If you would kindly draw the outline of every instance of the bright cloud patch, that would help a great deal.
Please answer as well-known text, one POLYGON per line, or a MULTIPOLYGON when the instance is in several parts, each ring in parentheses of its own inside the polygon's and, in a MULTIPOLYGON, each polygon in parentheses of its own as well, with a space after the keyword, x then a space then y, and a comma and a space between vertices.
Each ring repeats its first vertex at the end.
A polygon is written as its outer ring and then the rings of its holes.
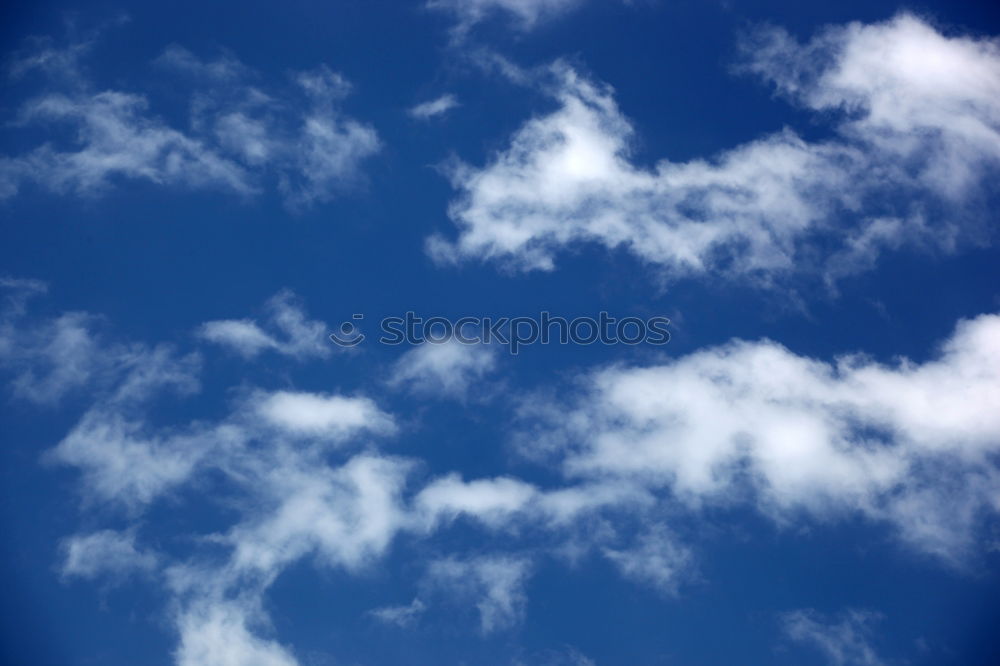
POLYGON ((283 391, 260 397, 255 408, 266 422, 296 434, 320 435, 337 438, 345 436, 360 428, 369 428, 392 431, 393 426, 392 419, 377 408, 372 401, 364 398, 352 398, 283 391))
POLYGON ((945 558, 958 558, 971 546, 978 520, 1000 510, 996 489, 1000 476, 995 460, 1000 442, 1000 413, 991 406, 1000 403, 1000 316, 986 315, 960 324, 937 358, 920 365, 904 361, 892 368, 858 357, 846 357, 832 364, 801 357, 772 342, 738 342, 688 355, 668 364, 642 367, 613 367, 589 376, 587 395, 570 411, 553 405, 554 432, 525 440, 528 455, 553 455, 568 477, 592 479, 616 478, 654 487, 669 487, 678 500, 694 507, 713 502, 726 503, 750 495, 765 514, 791 517, 801 510, 818 516, 860 514, 890 522, 915 546, 945 558))
POLYGON ((807 46, 798 46, 779 30, 759 33, 748 47, 747 67, 813 109, 840 113, 836 139, 810 143, 788 129, 729 150, 712 159, 678 163, 665 160, 648 170, 629 161, 634 129, 616 105, 610 88, 588 80, 564 63, 553 65, 548 87, 559 106, 554 112, 531 119, 514 134, 508 147, 483 167, 462 166, 452 173, 459 194, 449 213, 461 232, 453 243, 435 235, 427 245, 432 257, 445 262, 473 258, 492 259, 524 269, 552 269, 559 250, 585 241, 627 250, 671 278, 712 273, 754 277, 765 282, 801 272, 812 262, 827 281, 868 268, 882 249, 911 245, 951 250, 960 244, 981 241, 983 228, 974 212, 982 209, 982 189, 1000 170, 1000 56, 994 41, 942 35, 910 15, 901 15, 887 23, 865 26, 857 24, 825 32, 807 46))

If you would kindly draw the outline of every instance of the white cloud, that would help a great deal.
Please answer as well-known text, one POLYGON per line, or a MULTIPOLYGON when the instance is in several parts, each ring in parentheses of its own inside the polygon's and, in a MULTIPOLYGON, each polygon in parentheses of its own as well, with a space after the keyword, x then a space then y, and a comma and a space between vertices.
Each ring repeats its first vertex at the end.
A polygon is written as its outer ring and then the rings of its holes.
POLYGON ((455 558, 449 558, 433 561, 428 569, 428 579, 430 583, 445 590, 459 600, 471 601, 479 611, 481 631, 486 634, 511 627, 521 621, 526 603, 524 588, 531 570, 530 562, 526 558, 507 556, 482 556, 463 560, 455 558))
POLYGON ((16 190, 22 182, 32 182, 54 192, 64 194, 97 194, 109 187, 116 178, 146 180, 155 184, 174 185, 191 188, 217 188, 245 195, 256 191, 243 167, 227 158, 200 140, 173 129, 146 115, 148 103, 143 96, 116 91, 104 91, 95 93, 72 95, 53 93, 29 102, 21 108, 20 119, 21 123, 43 125, 60 124, 72 128, 76 137, 75 149, 57 150, 48 143, 24 155, 0 160, 0 176, 16 190))
POLYGON ((280 428, 292 434, 314 436, 337 440, 351 436, 363 429, 379 432, 392 432, 395 427, 391 417, 379 409, 371 399, 360 397, 355 398, 303 392, 278 391, 259 395, 253 402, 253 409, 269 424, 280 428))
POLYGON ((250 574, 269 581, 286 566, 307 555, 314 554, 321 563, 353 570, 364 569, 382 554, 406 521, 401 501, 403 486, 410 464, 406 461, 374 455, 356 455, 339 467, 323 466, 315 455, 299 455, 284 447, 257 460, 243 460, 236 469, 255 482, 251 501, 262 508, 231 529, 221 540, 234 550, 225 572, 235 580, 250 574))
POLYGON ((453 338, 441 343, 424 343, 405 353, 396 364, 389 381, 392 386, 405 386, 417 393, 428 395, 439 395, 457 398, 465 398, 472 394, 482 393, 484 379, 496 366, 497 349, 481 344, 462 344, 453 338))
POLYGON ((45 292, 46 285, 40 281, 4 279, 0 283, 7 296, 7 305, 0 313, 0 366, 14 373, 9 385, 15 397, 44 405, 53 405, 66 395, 86 387, 97 392, 112 391, 111 401, 143 396, 149 389, 168 384, 183 393, 197 389, 195 377, 200 360, 195 354, 176 358, 171 347, 163 345, 151 348, 138 344, 118 344, 107 341, 101 333, 101 318, 82 312, 70 312, 48 319, 27 316, 27 301, 34 295, 45 292), (124 378, 128 379, 119 386, 114 385, 124 378))
POLYGON ((264 332, 257 323, 249 319, 238 320, 218 320, 204 323, 198 330, 198 335, 208 341, 229 346, 243 356, 249 358, 256 356, 265 349, 281 349, 280 344, 270 335, 264 332))
POLYGON ((902 14, 887 23, 868 25, 857 23, 827 29, 806 45, 798 45, 784 30, 761 30, 747 46, 748 68, 775 83, 777 89, 817 111, 838 110, 848 114, 842 130, 891 155, 912 158, 918 149, 929 152, 920 159, 922 170, 917 173, 927 187, 956 198, 981 182, 984 166, 996 166, 1000 157, 1000 47, 999 40, 946 36, 913 15, 902 14))
POLYGON ((135 535, 131 532, 119 532, 111 530, 103 530, 83 535, 76 535, 64 541, 63 548, 65 557, 62 569, 63 576, 68 577, 94 578, 106 574, 116 579, 135 572, 148 572, 154 570, 158 563, 156 554, 136 548, 135 535))
POLYGON ((188 480, 216 444, 215 436, 223 433, 193 431, 163 434, 149 432, 141 420, 130 418, 113 408, 96 407, 89 411, 62 441, 46 455, 46 461, 76 467, 82 472, 88 496, 95 500, 118 503, 132 510, 138 510, 162 494, 188 480))
MULTIPOLYGON (((608 558, 626 579, 672 594, 696 566, 689 549, 664 527, 670 517, 697 517, 703 505, 751 500, 766 514, 784 522, 858 514, 894 525, 909 543, 956 563, 974 547, 979 517, 1000 508, 996 459, 1000 418, 991 407, 1000 400, 1000 316, 984 316, 960 324, 936 357, 919 364, 902 360, 886 366, 858 356, 830 363, 804 358, 771 342, 736 342, 649 367, 615 366, 583 377, 584 393, 565 402, 531 401, 547 418, 533 424, 527 440, 566 475, 565 482, 545 485, 507 476, 467 479, 452 472, 420 478, 421 461, 380 453, 379 438, 399 431, 396 420, 366 396, 242 387, 227 414, 160 426, 146 412, 163 391, 194 392, 199 364, 167 347, 100 342, 96 349, 130 350, 126 359, 89 378, 94 404, 47 458, 79 469, 86 499, 125 508, 132 519, 166 498, 173 507, 200 500, 218 503, 228 521, 206 534, 180 534, 191 550, 174 559, 138 544, 136 529, 76 536, 66 542, 65 575, 91 576, 118 571, 162 572, 180 639, 177 663, 295 664, 295 656, 270 629, 264 601, 271 584, 299 561, 356 574, 373 570, 396 542, 430 538, 459 523, 489 532, 473 555, 436 556, 412 605, 373 610, 376 619, 404 624, 417 620, 432 592, 477 608, 483 634, 515 627, 526 615, 526 585, 536 557, 555 557, 578 563, 591 555, 608 558)), ((16 298, 8 328, 16 341, 38 326, 16 298)))
POLYGON ((374 609, 368 612, 369 614, 383 623, 392 624, 402 627, 409 627, 413 625, 426 609, 426 605, 418 598, 414 598, 410 604, 402 606, 391 606, 374 609))
MULTIPOLYGON (((196 391, 198 364, 166 347, 112 344, 103 343, 95 348, 129 349, 128 362, 117 364, 100 377, 101 390, 92 392, 94 403, 61 442, 46 454, 46 460, 78 468, 87 502, 118 505, 134 518, 168 495, 177 504, 213 478, 224 477, 226 490, 210 500, 223 503, 233 520, 225 529, 209 534, 183 536, 197 545, 191 558, 162 561, 180 638, 177 664, 224 663, 294 664, 294 657, 280 643, 260 637, 269 624, 261 603, 269 586, 288 566, 307 557, 317 565, 356 572, 371 568, 401 531, 427 533, 403 495, 414 461, 380 454, 370 440, 395 431, 394 420, 367 398, 287 390, 247 390, 235 400, 232 411, 221 419, 157 426, 148 419, 146 409, 164 391, 196 391)), ((140 570, 151 571, 159 560, 136 542, 134 529, 121 533, 106 531, 73 537, 66 542, 65 575, 86 577, 140 570)), ((485 627, 500 627, 517 610, 520 598, 499 564, 484 563, 478 569, 485 627)), ((18 316, 7 327, 17 341, 38 325, 22 310, 14 309, 18 316)))
POLYGON ((276 642, 262 639, 251 632, 246 611, 240 604, 231 602, 199 604, 183 613, 178 617, 178 628, 181 639, 175 658, 176 666, 204 666, 208 664, 223 666, 297 666, 298 662, 287 649, 276 642))
POLYGON ((532 654, 525 658, 516 658, 510 666, 596 666, 596 662, 585 655, 575 648, 568 646, 563 649, 553 650, 551 649, 532 654))
POLYGON ((839 621, 826 620, 812 610, 797 610, 785 614, 781 617, 782 627, 787 637, 794 641, 810 645, 823 654, 827 663, 833 666, 881 666, 886 663, 877 654, 871 644, 872 624, 880 618, 872 612, 852 610, 843 614, 839 621))
POLYGON ((623 576, 641 583, 647 583, 668 594, 675 594, 680 580, 689 573, 692 563, 691 551, 678 543, 676 538, 662 527, 655 527, 646 534, 641 536, 632 547, 623 549, 605 548, 602 553, 615 564, 623 576))
POLYGON ((785 521, 803 511, 821 517, 856 514, 890 522, 915 547, 955 562, 973 547, 976 525, 985 512, 1000 510, 1000 476, 994 460, 1000 440, 1000 413, 992 407, 1000 402, 1000 316, 988 315, 960 323, 937 357, 919 365, 904 360, 890 367, 859 357, 845 357, 832 364, 801 357, 772 342, 736 342, 684 356, 670 363, 645 367, 612 367, 588 376, 586 395, 573 406, 553 406, 551 432, 536 431, 524 445, 541 447, 541 453, 553 456, 567 475, 589 479, 623 479, 657 488, 667 486, 680 501, 695 509, 706 502, 731 502, 750 494, 763 512, 785 521))
POLYGON ((509 147, 480 168, 462 165, 451 174, 459 194, 449 211, 460 232, 454 243, 436 235, 427 242, 431 256, 443 262, 475 258, 497 260, 524 270, 552 270, 557 252, 585 241, 627 250, 670 278, 713 273, 772 282, 790 274, 817 271, 829 280, 868 267, 883 248, 919 245, 946 251, 983 239, 981 186, 991 181, 1000 163, 1000 95, 992 94, 1000 80, 1000 54, 992 41, 942 36, 913 17, 903 15, 887 23, 824 32, 811 46, 797 47, 779 32, 765 33, 749 49, 749 67, 817 110, 848 107, 833 139, 809 143, 787 129, 724 152, 711 160, 663 161, 648 169, 630 160, 634 129, 616 105, 611 89, 588 80, 564 63, 555 63, 547 73, 545 86, 558 103, 556 111, 530 119, 513 135, 509 147), (951 78, 945 87, 915 76, 924 61, 935 63, 927 76, 951 78))
POLYGON ((91 318, 81 313, 68 313, 39 326, 29 334, 14 336, 12 328, 4 332, 1 359, 5 364, 21 368, 20 373, 12 380, 11 387, 15 395, 33 402, 53 404, 67 393, 86 384, 99 369, 102 359, 98 353, 96 342, 91 331, 91 318))
POLYGON ((263 351, 270 350, 300 359, 315 357, 324 358, 332 354, 332 346, 327 337, 327 325, 321 321, 307 319, 304 309, 292 292, 284 289, 267 302, 267 332, 253 319, 219 320, 207 322, 198 328, 197 335, 208 341, 230 347, 245 358, 253 358, 263 351))
POLYGON ((360 176, 359 164, 366 158, 376 153, 381 145, 376 132, 369 126, 337 113, 337 102, 350 91, 349 83, 323 64, 315 70, 298 75, 297 82, 312 102, 312 107, 304 117, 299 135, 291 147, 292 168, 282 175, 280 185, 289 205, 294 208, 307 206, 328 200, 347 186, 357 184, 360 176))
POLYGON ((514 20, 516 26, 522 30, 529 30, 540 22, 566 12, 580 3, 582 0, 427 0, 427 7, 437 10, 446 11, 454 15, 457 20, 455 31, 458 36, 464 35, 471 27, 495 14, 503 15, 514 20))
POLYGON ((510 478, 484 479, 464 482, 459 475, 453 473, 433 481, 423 488, 415 498, 414 505, 429 525, 436 525, 439 520, 449 521, 461 515, 473 516, 487 525, 498 526, 509 520, 511 516, 525 508, 528 503, 536 498, 538 491, 535 487, 519 480, 510 478))
POLYGON ((457 98, 452 94, 445 94, 437 98, 418 104, 408 110, 409 115, 418 120, 424 120, 443 115, 459 105, 457 98))
MULTIPOLYGON (((228 53, 215 60, 202 60, 179 46, 171 46, 156 60, 162 69, 180 74, 191 86, 191 120, 189 128, 174 128, 150 110, 149 100, 143 93, 100 89, 80 73, 77 61, 87 50, 71 44, 59 58, 50 46, 43 55, 22 55, 23 62, 44 61, 53 82, 45 93, 20 105, 18 125, 68 127, 74 139, 66 142, 49 141, 20 155, 0 157, 0 197, 12 197, 27 183, 61 194, 98 195, 125 179, 190 189, 217 189, 248 197, 261 192, 269 180, 283 194, 287 207, 297 210, 326 201, 360 181, 360 164, 381 148, 374 129, 341 113, 339 105, 351 86, 324 65, 297 75, 293 92, 266 93, 256 86, 257 76, 228 53), (298 96, 305 102, 283 101, 298 96)), ((19 72, 38 68, 25 66, 19 72)))
POLYGON ((188 50, 176 44, 172 44, 165 49, 154 62, 160 66, 186 72, 194 76, 217 82, 234 82, 242 80, 251 75, 251 71, 233 55, 226 52, 214 61, 203 61, 188 50))

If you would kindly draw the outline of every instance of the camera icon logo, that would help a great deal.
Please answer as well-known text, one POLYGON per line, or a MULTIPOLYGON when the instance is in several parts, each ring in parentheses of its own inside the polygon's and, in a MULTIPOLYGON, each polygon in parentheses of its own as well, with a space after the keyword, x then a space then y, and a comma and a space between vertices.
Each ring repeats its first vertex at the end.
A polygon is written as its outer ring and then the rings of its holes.
MULTIPOLYGON (((343 347, 352 347, 362 342, 366 337, 355 324, 350 321, 345 321, 340 325, 338 330, 329 335, 330 340, 336 344, 343 347)), ((351 318, 358 321, 365 319, 363 314, 354 314, 351 318)))

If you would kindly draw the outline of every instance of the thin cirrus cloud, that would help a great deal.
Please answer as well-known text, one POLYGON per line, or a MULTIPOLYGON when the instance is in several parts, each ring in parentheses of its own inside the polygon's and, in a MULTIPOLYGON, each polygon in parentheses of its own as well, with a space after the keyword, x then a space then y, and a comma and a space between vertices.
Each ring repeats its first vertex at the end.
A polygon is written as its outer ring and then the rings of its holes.
POLYGON ((459 105, 457 97, 452 94, 445 94, 437 98, 416 105, 408 110, 409 115, 418 120, 427 120, 444 115, 459 105))
POLYGON ((152 346, 127 344, 110 341, 105 337, 103 318, 84 312, 65 312, 55 317, 44 319, 28 316, 31 300, 47 292, 47 284, 37 280, 0 278, 0 289, 6 297, 6 304, 0 311, 0 367, 11 374, 10 391, 17 398, 41 405, 54 406, 64 398, 85 389, 104 395, 112 402, 121 402, 137 396, 145 396, 152 386, 174 384, 183 391, 192 390, 198 383, 192 379, 194 369, 201 363, 197 354, 188 354, 178 359, 169 345, 152 346), (146 371, 132 373, 129 383, 115 386, 122 374, 140 368, 146 371))
POLYGON ((432 586, 445 586, 450 596, 471 601, 478 610, 481 632, 487 634, 511 627, 520 622, 527 602, 524 588, 531 571, 530 561, 522 557, 502 556, 481 556, 465 559, 451 557, 434 561, 429 564, 426 581, 432 586))
POLYGON ((284 289, 267 301, 265 308, 266 319, 263 325, 252 319, 237 319, 215 320, 204 323, 197 329, 196 334, 201 339, 230 349, 244 358, 253 358, 267 350, 302 360, 310 358, 326 358, 333 352, 333 346, 327 337, 328 328, 323 321, 309 320, 295 293, 284 289))
POLYGON ((788 639, 807 646, 823 655, 825 662, 831 666, 882 666, 887 663, 878 654, 872 644, 875 624, 880 618, 876 613, 860 610, 847 610, 837 618, 828 618, 810 609, 801 609, 782 614, 780 619, 783 630, 788 639))
POLYGON ((47 79, 43 91, 19 104, 15 126, 50 129, 54 138, 24 153, 0 157, 0 199, 14 196, 29 186, 64 195, 98 196, 123 181, 140 181, 177 188, 218 190, 247 198, 270 188, 276 189, 289 209, 296 211, 327 201, 359 183, 362 163, 381 149, 375 129, 341 112, 341 104, 352 88, 344 78, 324 65, 294 75, 291 82, 261 87, 259 76, 227 52, 214 60, 203 60, 179 46, 170 47, 155 61, 156 69, 186 85, 190 112, 187 126, 172 126, 156 113, 147 94, 135 91, 104 89, 88 77, 84 64, 94 43, 73 44, 61 49, 46 41, 43 48, 17 54, 10 71, 18 80, 39 73, 47 79), (69 139, 57 139, 69 128, 69 139))
MULTIPOLYGON (((512 629, 529 614, 528 585, 544 557, 570 563, 600 557, 635 584, 675 596, 697 568, 698 548, 672 527, 683 515, 697 519, 703 507, 747 501, 783 524, 820 525, 857 515, 890 526, 904 544, 957 565, 983 548, 978 519, 996 513, 997 458, 1000 424, 988 408, 1000 398, 1000 317, 988 315, 961 323, 935 359, 886 367, 857 356, 833 364, 802 357, 771 342, 742 342, 697 352, 663 365, 610 368, 582 377, 583 393, 565 402, 534 400, 514 424, 531 442, 532 461, 563 474, 563 481, 546 487, 508 475, 465 480, 456 472, 420 477, 425 461, 382 451, 381 442, 390 437, 409 438, 411 428, 366 395, 239 387, 221 417, 158 425, 148 414, 151 404, 170 394, 198 395, 201 365, 171 346, 117 343, 91 333, 101 348, 137 350, 132 361, 93 375, 92 404, 44 461, 77 470, 86 511, 114 517, 117 529, 83 532, 65 541, 63 571, 67 577, 119 577, 140 572, 169 592, 168 615, 178 634, 176 664, 231 663, 299 664, 296 651, 268 629, 265 595, 281 573, 301 561, 351 574, 363 574, 414 539, 428 541, 421 579, 403 603, 375 609, 373 619, 412 625, 431 607, 476 609, 478 630, 490 635, 512 629), (147 543, 145 521, 157 505, 202 501, 224 508, 225 520, 212 533, 158 533, 157 540, 176 537, 194 545, 192 551, 176 555, 147 543), (484 534, 469 553, 445 536, 455 525, 484 534)), ((15 300, 17 313, 0 343, 15 330, 44 328, 45 322, 15 300)), ((819 628, 799 620, 796 633, 812 641, 819 628)))
POLYGON ((521 31, 528 31, 543 21, 565 13, 581 4, 583 0, 428 0, 426 6, 430 9, 446 12, 454 16, 456 23, 453 34, 461 38, 475 25, 497 14, 511 20, 512 24, 521 31))
POLYGON ((484 393, 483 380, 496 368, 498 351, 494 348, 483 344, 462 344, 453 338, 441 343, 423 343, 403 354, 393 367, 388 385, 424 395, 436 395, 454 398, 463 398, 484 393))
POLYGON ((710 160, 664 161, 649 169, 629 161, 634 128, 615 103, 612 90, 559 61, 542 78, 559 108, 527 121, 513 136, 508 147, 483 166, 459 165, 451 174, 458 195, 449 209, 459 235, 453 240, 433 235, 426 246, 432 257, 443 263, 472 259, 495 260, 522 270, 552 270, 560 250, 585 242, 625 249, 669 278, 715 274, 754 278, 766 284, 813 269, 829 281, 870 268, 883 250, 911 246, 947 251, 986 239, 984 188, 1000 170, 1000 61, 995 40, 943 35, 913 15, 902 14, 885 23, 830 28, 803 46, 778 29, 761 29, 746 40, 742 68, 772 82, 782 95, 809 109, 837 117, 834 139, 810 142, 787 129, 724 152, 710 160))
POLYGON ((402 627, 410 627, 414 625, 426 609, 426 605, 418 598, 414 598, 410 604, 397 606, 389 606, 372 609, 369 613, 372 617, 383 623, 392 624, 402 627))
POLYGON ((158 562, 154 553, 144 551, 136 546, 134 533, 109 530, 101 530, 88 534, 75 535, 64 542, 64 561, 61 574, 66 577, 94 578, 107 574, 113 578, 140 572, 150 572, 156 569, 158 562))

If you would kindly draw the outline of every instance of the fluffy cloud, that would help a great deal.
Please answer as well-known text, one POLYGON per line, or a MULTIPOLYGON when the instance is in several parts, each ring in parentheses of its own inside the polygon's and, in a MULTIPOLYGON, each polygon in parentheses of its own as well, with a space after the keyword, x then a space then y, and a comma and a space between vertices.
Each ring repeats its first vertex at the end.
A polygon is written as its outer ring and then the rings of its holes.
POLYGON ((327 327, 325 322, 307 319, 305 312, 293 293, 287 290, 278 293, 267 302, 267 321, 264 328, 253 319, 219 320, 207 322, 198 329, 197 335, 205 340, 229 347, 246 358, 253 358, 263 351, 270 350, 300 359, 313 357, 326 358, 332 353, 332 346, 327 338, 327 327))
POLYGON ((556 110, 528 121, 513 136, 508 148, 483 167, 459 166, 451 177, 460 194, 449 211, 461 234, 454 243, 436 235, 427 242, 430 254, 441 262, 475 258, 498 260, 521 269, 552 269, 559 249, 588 241, 625 249, 670 278, 713 273, 771 282, 815 264, 828 280, 869 267, 882 248, 918 245, 947 250, 982 239, 982 189, 1000 166, 1000 56, 994 41, 944 36, 917 19, 904 14, 887 23, 830 30, 805 47, 794 44, 779 30, 756 34, 745 67, 777 83, 780 90, 818 111, 838 110, 837 137, 823 142, 809 142, 787 129, 724 152, 711 160, 662 161, 653 168, 640 167, 629 159, 634 129, 616 105, 610 88, 588 80, 563 62, 551 66, 544 85, 559 104, 556 110))
POLYGON ((342 77, 323 65, 295 76, 292 92, 267 93, 252 84, 253 74, 229 53, 214 61, 204 61, 176 45, 168 49, 156 62, 192 83, 191 102, 192 115, 189 128, 174 128, 150 110, 150 101, 143 93, 100 89, 83 74, 80 62, 87 49, 75 44, 61 51, 50 46, 42 53, 21 53, 12 69, 18 76, 36 69, 48 74, 51 82, 45 92, 21 104, 16 124, 71 130, 72 141, 49 141, 21 155, 0 157, 0 198, 13 196, 27 183, 61 194, 98 195, 124 179, 185 188, 222 190, 246 197, 260 192, 269 180, 280 190, 289 208, 300 209, 329 199, 357 181, 361 162, 378 151, 380 144, 374 129, 340 113, 339 104, 351 87, 342 77), (288 103, 279 100, 300 96, 302 103, 288 103))
POLYGON ((466 482, 457 474, 449 474, 430 483, 420 491, 414 501, 419 513, 426 517, 428 525, 434 526, 440 521, 450 521, 461 515, 471 516, 488 525, 499 526, 510 520, 512 515, 524 509, 531 501, 536 500, 539 492, 537 488, 520 480, 508 478, 484 479, 466 482))
POLYGON ((846 612, 839 620, 829 620, 810 610, 797 610, 782 615, 782 627, 787 637, 794 641, 809 645, 821 652, 830 666, 881 666, 886 663, 877 654, 871 645, 872 624, 880 618, 871 612, 854 610, 846 612))
POLYGON ((239 603, 200 604, 181 614, 177 622, 181 641, 175 656, 176 666, 202 666, 206 664, 217 664, 221 666, 239 666, 251 664, 255 666, 295 666, 299 663, 285 647, 273 641, 263 639, 251 632, 252 624, 246 609, 239 603))
POLYGON ((706 502, 731 503, 749 495, 765 514, 784 519, 803 511, 819 517, 858 514, 893 523, 904 538, 918 548, 947 559, 959 559, 974 543, 975 528, 983 515, 1000 510, 1000 477, 995 462, 1000 434, 1000 414, 992 407, 1000 401, 1000 316, 986 315, 959 324, 936 358, 919 365, 905 360, 891 367, 857 356, 845 357, 832 364, 802 357, 773 342, 736 342, 700 351, 662 365, 609 368, 588 376, 586 394, 575 406, 553 405, 550 417, 555 425, 547 435, 535 431, 526 443, 535 455, 551 455, 570 478, 623 479, 657 488, 668 487, 680 501, 695 509, 706 502))
POLYGON ((424 343, 405 353, 396 364, 390 379, 390 385, 406 387, 417 393, 462 398, 472 393, 481 393, 482 387, 476 385, 496 367, 497 349, 481 344, 463 344, 453 339, 440 343, 424 343))
POLYGON ((392 418, 380 410, 370 399, 287 391, 277 391, 272 393, 258 395, 254 410, 269 424, 292 434, 320 437, 333 441, 356 434, 361 429, 392 433, 394 426, 392 418))
POLYGON ((774 83, 779 91, 815 111, 844 111, 847 116, 841 129, 844 134, 855 137, 893 157, 918 160, 915 175, 929 189, 956 199, 983 182, 983 170, 996 167, 1000 156, 1000 41, 946 36, 914 16, 904 14, 887 23, 870 25, 855 23, 827 29, 807 44, 799 45, 781 29, 762 29, 747 43, 747 68, 774 83))

